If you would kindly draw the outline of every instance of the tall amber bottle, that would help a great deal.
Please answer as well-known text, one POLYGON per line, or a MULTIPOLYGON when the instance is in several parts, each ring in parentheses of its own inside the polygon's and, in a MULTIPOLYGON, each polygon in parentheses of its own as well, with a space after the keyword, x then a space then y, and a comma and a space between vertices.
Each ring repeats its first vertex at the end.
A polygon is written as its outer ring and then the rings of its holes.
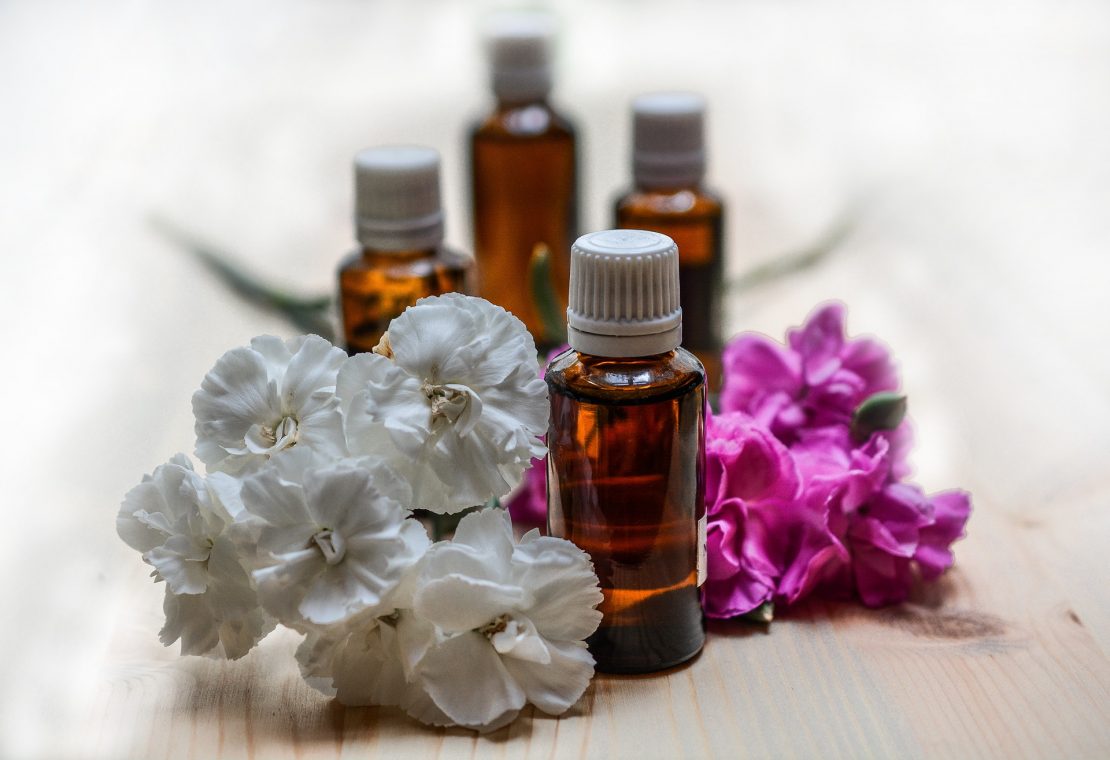
POLYGON ((443 246, 443 220, 439 188, 439 155, 434 149, 416 146, 384 146, 361 151, 354 160, 356 233, 360 246, 341 263, 338 274, 343 332, 349 354, 373 350, 392 319, 420 298, 452 291, 469 292, 473 259, 443 246))
POLYGON ((569 350, 553 359, 546 372, 552 413, 548 436, 548 527, 551 534, 569 539, 591 555, 604 595, 602 624, 587 642, 601 672, 650 673, 693 658, 704 644, 705 634, 698 589, 705 576, 704 426, 706 402, 704 369, 696 357, 681 347, 682 321, 678 283, 679 252, 670 237, 647 231, 613 230, 582 236, 572 248, 568 318, 569 350))
POLYGON ((491 62, 491 82, 496 101, 495 110, 476 125, 470 134, 474 242, 479 294, 519 316, 541 345, 546 341, 529 287, 528 266, 537 245, 543 244, 551 253, 551 286, 565 307, 568 278, 567 252, 577 233, 576 135, 572 124, 550 106, 552 22, 544 13, 500 13, 491 23, 487 39, 491 62))
POLYGON ((671 236, 678 245, 684 341, 683 345, 695 353, 707 369, 711 387, 717 387, 720 381, 721 321, 721 291, 724 275, 723 262, 723 202, 702 185, 705 172, 704 127, 705 102, 694 93, 653 93, 640 96, 633 101, 633 189, 618 199, 615 205, 615 223, 617 227, 652 230, 671 236))

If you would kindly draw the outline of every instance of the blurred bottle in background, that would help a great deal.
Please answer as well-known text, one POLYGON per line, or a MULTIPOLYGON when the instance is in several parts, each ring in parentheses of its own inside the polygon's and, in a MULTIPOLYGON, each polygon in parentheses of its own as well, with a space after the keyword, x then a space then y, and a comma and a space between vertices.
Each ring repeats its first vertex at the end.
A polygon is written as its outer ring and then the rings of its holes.
POLYGON ((443 216, 440 197, 440 155, 431 148, 415 146, 385 146, 362 150, 354 159, 356 236, 360 247, 341 262, 339 276, 342 329, 349 354, 373 350, 392 319, 420 298, 454 291, 471 292, 473 258, 443 246, 443 216))
POLYGON ((683 311, 683 346, 694 353, 706 368, 710 388, 716 389, 720 382, 721 319, 720 306, 723 277, 723 202, 702 186, 706 166, 704 132, 705 100, 696 93, 675 93, 643 94, 633 100, 633 189, 618 199, 615 205, 615 227, 657 231, 672 238, 678 244, 681 299, 683 311))
POLYGON ((574 126, 550 106, 547 98, 552 88, 552 48, 555 19, 543 12, 501 12, 490 19, 486 41, 490 58, 492 91, 496 99, 494 110, 474 127, 470 135, 474 243, 479 294, 519 316, 541 346, 547 344, 529 287, 528 266, 538 245, 551 251, 551 284, 562 309, 566 307, 569 273, 569 249, 577 234, 577 193, 576 138, 574 126))

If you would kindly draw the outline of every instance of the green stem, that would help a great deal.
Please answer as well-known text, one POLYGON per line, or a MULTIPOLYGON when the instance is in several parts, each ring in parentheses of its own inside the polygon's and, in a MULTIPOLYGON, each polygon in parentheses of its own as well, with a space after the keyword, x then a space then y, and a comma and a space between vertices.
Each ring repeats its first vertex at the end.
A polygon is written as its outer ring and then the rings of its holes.
POLYGON ((150 221, 152 227, 170 242, 187 252, 199 261, 231 290, 248 302, 284 317, 301 332, 313 333, 334 342, 335 336, 329 313, 333 302, 330 296, 300 296, 266 283, 236 263, 231 256, 162 218, 152 217, 150 221))
POLYGON ((747 291, 795 272, 802 271, 815 265, 824 259, 844 241, 855 226, 855 213, 845 213, 819 238, 811 245, 799 251, 785 254, 777 257, 772 261, 765 263, 726 283, 726 292, 737 293, 747 291))

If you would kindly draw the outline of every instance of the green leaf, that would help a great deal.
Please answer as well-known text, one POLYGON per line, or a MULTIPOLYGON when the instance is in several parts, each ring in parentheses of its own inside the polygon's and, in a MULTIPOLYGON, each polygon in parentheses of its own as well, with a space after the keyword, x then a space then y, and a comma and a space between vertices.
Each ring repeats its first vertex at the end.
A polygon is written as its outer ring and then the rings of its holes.
POLYGON ((905 395, 894 392, 879 392, 864 400, 854 412, 851 425, 851 434, 856 441, 864 441, 877 431, 896 429, 906 415, 908 403, 905 395))
POLYGON ((544 243, 539 243, 534 248, 529 262, 528 277, 532 300, 541 323, 544 335, 538 336, 538 342, 551 346, 566 343, 566 314, 560 307, 559 301, 552 283, 550 250, 544 243))
POLYGON ((302 296, 290 293, 267 283, 247 271, 239 265, 227 254, 160 218, 153 218, 149 221, 155 229, 171 242, 183 249, 196 258, 226 286, 244 300, 262 308, 279 314, 300 331, 319 335, 333 343, 336 337, 330 315, 333 303, 330 295, 302 296))
POLYGON ((853 208, 846 211, 814 242, 801 250, 785 252, 776 256, 766 263, 756 267, 737 278, 725 283, 725 290, 731 294, 746 292, 794 273, 814 267, 836 250, 848 237, 854 229, 857 211, 853 208))
POLYGON ((747 622, 766 625, 772 622, 774 615, 774 603, 769 601, 761 604, 761 605, 745 614, 740 615, 737 619, 747 622))

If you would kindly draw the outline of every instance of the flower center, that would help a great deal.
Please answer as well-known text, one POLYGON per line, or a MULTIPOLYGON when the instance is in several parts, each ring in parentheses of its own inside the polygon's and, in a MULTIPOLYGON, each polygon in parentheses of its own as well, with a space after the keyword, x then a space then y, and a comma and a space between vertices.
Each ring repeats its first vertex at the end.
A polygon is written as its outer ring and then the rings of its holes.
POLYGON ((262 434, 264 438, 270 442, 272 446, 281 449, 293 447, 297 443, 298 433, 298 424, 296 419, 290 416, 286 416, 281 419, 275 427, 271 428, 263 428, 262 434))
POLYGON ((422 386, 422 391, 431 404, 431 424, 433 428, 449 425, 453 425, 458 435, 466 435, 473 429, 481 415, 482 403, 479 397, 471 388, 460 384, 434 384, 426 380, 422 386))
POLYGON ((345 541, 342 535, 329 529, 324 529, 312 536, 312 540, 320 550, 325 560, 328 565, 336 565, 344 558, 346 549, 345 541))
POLYGON ((508 614, 503 614, 492 621, 483 626, 476 629, 476 631, 492 639, 493 636, 506 630, 510 622, 510 618, 508 614))
POLYGON ((531 622, 523 618, 517 618, 509 614, 502 614, 488 623, 476 629, 477 633, 485 635, 498 654, 518 659, 541 664, 549 664, 551 660, 550 650, 531 622))

